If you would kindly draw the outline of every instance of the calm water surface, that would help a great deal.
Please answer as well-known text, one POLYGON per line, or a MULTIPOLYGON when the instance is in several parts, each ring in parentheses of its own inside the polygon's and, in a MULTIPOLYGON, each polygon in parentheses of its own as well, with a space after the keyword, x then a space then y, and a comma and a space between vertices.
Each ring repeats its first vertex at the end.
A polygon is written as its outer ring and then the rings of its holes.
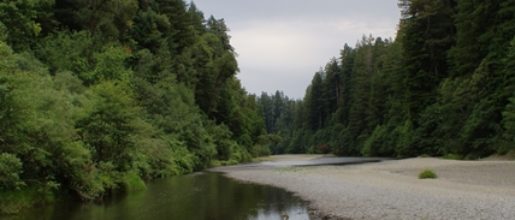
POLYGON ((112 199, 102 204, 82 204, 71 200, 58 202, 54 206, 31 209, 18 216, 5 218, 9 220, 26 220, 30 219, 45 220, 119 220, 175 220, 220 220, 243 219, 281 219, 281 215, 287 214, 290 220, 300 220, 309 219, 306 203, 285 190, 273 187, 239 182, 228 178, 216 173, 201 173, 197 174, 159 180, 148 184, 147 190, 112 199))

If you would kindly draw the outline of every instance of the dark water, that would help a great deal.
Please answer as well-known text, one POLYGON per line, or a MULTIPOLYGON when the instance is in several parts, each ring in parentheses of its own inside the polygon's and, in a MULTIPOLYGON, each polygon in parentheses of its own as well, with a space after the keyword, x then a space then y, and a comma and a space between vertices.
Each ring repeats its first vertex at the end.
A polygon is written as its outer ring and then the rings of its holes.
POLYGON ((290 193, 278 188, 253 184, 243 183, 235 181, 216 173, 203 173, 160 180, 150 183, 146 191, 131 194, 110 200, 102 204, 81 204, 70 200, 58 202, 54 206, 31 209, 18 216, 5 219, 20 220, 31 219, 44 220, 48 219, 65 220, 160 220, 174 219, 181 220, 220 220, 243 219, 281 219, 281 215, 287 214, 290 220, 295 219, 309 219, 307 204, 290 193))
POLYGON ((356 164, 369 163, 378 162, 386 160, 390 160, 389 158, 367 157, 339 157, 327 156, 325 157, 316 158, 309 160, 293 160, 271 161, 263 162, 259 165, 263 166, 284 167, 292 167, 313 166, 336 165, 349 165, 356 164))

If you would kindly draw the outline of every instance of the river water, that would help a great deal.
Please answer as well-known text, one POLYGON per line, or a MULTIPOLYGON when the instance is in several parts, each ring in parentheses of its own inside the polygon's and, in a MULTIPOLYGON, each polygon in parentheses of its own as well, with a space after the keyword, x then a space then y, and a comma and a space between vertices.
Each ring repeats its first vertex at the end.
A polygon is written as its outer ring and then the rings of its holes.
POLYGON ((300 220, 309 219, 307 203, 296 197, 285 190, 273 187, 239 182, 228 178, 219 173, 200 173, 154 181, 147 185, 147 190, 113 198, 101 204, 84 204, 77 201, 69 200, 58 201, 54 205, 30 209, 16 216, 6 217, 0 219, 17 220, 130 220, 224 220, 254 219, 258 220, 273 219, 282 219, 287 215, 289 220, 300 220))

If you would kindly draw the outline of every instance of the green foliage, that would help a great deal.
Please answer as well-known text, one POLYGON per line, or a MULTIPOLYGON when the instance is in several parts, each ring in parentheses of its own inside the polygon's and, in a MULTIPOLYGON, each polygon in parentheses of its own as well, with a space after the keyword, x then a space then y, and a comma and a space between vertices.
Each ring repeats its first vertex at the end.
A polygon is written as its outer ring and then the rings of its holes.
POLYGON ((267 145, 266 145, 257 144, 253 146, 250 153, 251 153, 252 157, 257 157, 268 156, 272 154, 272 152, 269 146, 267 145))
POLYGON ((172 175, 180 175, 189 173, 193 172, 198 159, 194 154, 189 151, 186 147, 179 143, 175 143, 179 145, 178 146, 174 146, 172 152, 173 152, 172 161, 172 172, 173 170, 172 175))
POLYGON ((4 24, 8 28, 6 42, 16 49, 25 49, 30 48, 41 34, 47 32, 46 28, 53 27, 54 23, 51 19, 52 14, 51 12, 54 5, 54 0, 16 0, 12 1, 4 1, 0 2, 0 22, 4 24))
POLYGON ((394 132, 395 136, 395 146, 396 154, 399 158, 400 157, 412 156, 416 154, 416 150, 414 149, 413 148, 413 137, 414 135, 413 130, 413 126, 411 122, 412 121, 407 120, 402 124, 395 128, 394 132))
POLYGON ((411 0, 405 1, 406 5, 402 9, 403 17, 401 20, 402 34, 399 39, 402 43, 404 56, 404 67, 406 71, 407 105, 409 106, 410 116, 414 122, 418 122, 417 116, 426 107, 434 101, 435 96, 434 92, 441 80, 448 75, 447 54, 454 42, 453 5, 452 1, 438 1, 411 0))
POLYGON ((423 171, 418 175, 419 180, 420 179, 435 179, 439 177, 434 173, 434 171, 427 169, 423 171))
POLYGON ((22 163, 20 159, 13 155, 6 153, 2 153, 0 156, 0 190, 9 190, 16 189, 25 184, 20 178, 20 175, 22 171, 22 163))
POLYGON ((510 151, 511 150, 515 149, 515 94, 510 100, 510 105, 509 103, 503 113, 504 118, 503 119, 503 125, 505 129, 505 133, 504 136, 506 139, 507 143, 506 144, 506 148, 508 149, 502 149, 502 153, 506 153, 510 151))
POLYGON ((308 114, 307 117, 308 128, 314 131, 318 130, 318 129, 322 128, 323 124, 324 116, 322 106, 322 101, 320 98, 322 95, 322 77, 321 73, 316 73, 312 80, 311 85, 308 89, 306 96, 306 105, 308 114))
POLYGON ((127 192, 132 192, 145 190, 146 188, 145 182, 143 181, 138 173, 134 172, 130 172, 126 174, 125 174, 122 179, 122 185, 123 189, 127 192))
POLYGON ((1 22, 0 23, 0 41, 2 41, 2 42, 6 40, 8 36, 7 30, 8 31, 6 26, 1 22))
POLYGON ((51 72, 70 71, 78 75, 90 71, 92 67, 89 61, 93 56, 94 41, 93 40, 91 34, 85 31, 79 32, 59 32, 55 34, 47 36, 46 38, 42 40, 36 52, 41 61, 45 62, 48 66, 51 72))
POLYGON ((138 129, 134 124, 137 119, 138 110, 127 88, 122 85, 107 81, 91 88, 86 95, 91 102, 86 104, 85 109, 84 117, 79 120, 77 126, 82 140, 89 146, 90 146, 94 156, 93 161, 110 161, 117 165, 116 169, 122 171, 130 170, 132 166, 131 162, 134 158, 136 151, 136 147, 133 137, 139 133, 138 129))
POLYGON ((116 80, 123 81, 127 82, 131 78, 132 72, 128 70, 125 66, 125 60, 130 56, 123 48, 112 46, 108 46, 100 52, 94 54, 95 66, 91 72, 87 72, 78 76, 87 84, 92 84, 107 80, 116 80))
POLYGON ((45 189, 31 188, 21 190, 3 191, 5 190, 0 191, 0 213, 5 214, 16 214, 23 210, 23 209, 28 208, 37 204, 42 204, 50 202, 53 200, 46 192, 45 189))
POLYGON ((146 180, 190 173, 206 168, 215 160, 225 164, 232 164, 251 160, 251 156, 269 154, 268 145, 259 143, 259 138, 265 134, 264 123, 256 105, 256 99, 243 89, 235 75, 238 70, 234 51, 229 42, 228 28, 222 19, 211 18, 206 22, 200 11, 181 0, 165 1, 158 0, 142 1, 111 0, 107 1, 19 0, 0 2, 0 131, 0 187, 3 193, 0 199, 0 212, 14 212, 34 204, 36 195, 29 192, 33 189, 44 194, 52 194, 56 191, 70 193, 85 201, 99 200, 117 191, 135 191, 144 189, 146 180))
POLYGON ((515 67, 515 36, 511 42, 511 46, 508 54, 505 60, 504 72, 505 76, 505 91, 509 98, 509 102, 504 109, 502 115, 503 115, 502 124, 504 129, 503 139, 505 140, 501 144, 501 148, 497 151, 502 154, 507 153, 510 151, 514 151, 515 147, 515 93, 513 93, 515 86, 515 73, 513 70, 515 67))
POLYGON ((385 140, 387 138, 386 129, 385 127, 381 126, 377 126, 372 133, 366 140, 364 143, 361 153, 366 156, 375 156, 392 155, 392 151, 391 146, 386 145, 389 143, 385 140))
POLYGON ((109 0, 105 1, 95 0, 59 1, 56 2, 58 10, 55 13, 57 18, 72 29, 77 30, 86 30, 102 39, 106 39, 113 40, 121 38, 128 30, 132 24, 132 18, 138 10, 138 2, 135 0, 109 0))

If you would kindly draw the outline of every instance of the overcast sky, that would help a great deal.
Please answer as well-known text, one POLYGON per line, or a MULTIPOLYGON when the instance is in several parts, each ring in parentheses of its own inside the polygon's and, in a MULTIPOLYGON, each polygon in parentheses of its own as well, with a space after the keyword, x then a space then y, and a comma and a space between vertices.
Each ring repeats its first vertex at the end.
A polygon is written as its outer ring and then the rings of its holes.
POLYGON ((363 34, 377 36, 394 38, 400 14, 397 4, 398 0, 193 0, 198 8, 203 11, 206 17, 213 15, 217 18, 224 18, 230 30, 231 42, 237 53, 240 70, 238 75, 244 87, 251 93, 259 94, 263 91, 271 93, 279 89, 292 98, 302 98, 314 74, 333 57, 337 57, 341 48, 347 43, 353 47, 363 34))

